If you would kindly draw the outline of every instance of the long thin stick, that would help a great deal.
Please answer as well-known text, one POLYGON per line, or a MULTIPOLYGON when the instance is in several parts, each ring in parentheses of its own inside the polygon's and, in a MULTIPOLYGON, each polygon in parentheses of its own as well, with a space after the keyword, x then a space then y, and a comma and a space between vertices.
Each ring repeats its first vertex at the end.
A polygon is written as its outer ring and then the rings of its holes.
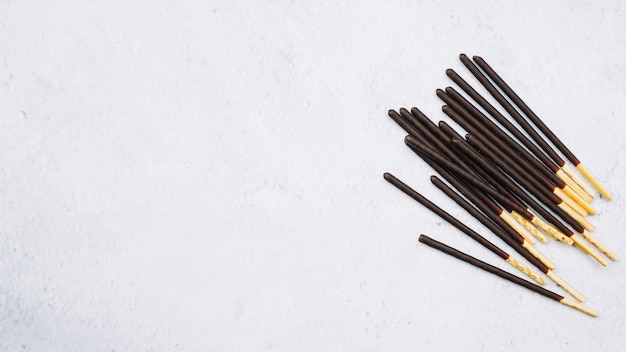
MULTIPOLYGON (((563 181, 559 182, 559 177, 567 178, 567 174, 563 176, 563 171, 548 158, 544 156, 548 164, 544 164, 535 158, 514 140, 505 133, 471 103, 452 88, 447 86, 445 93, 437 91, 438 96, 445 102, 458 112, 462 114, 469 124, 480 131, 491 142, 497 144, 502 151, 510 155, 513 159, 517 159, 521 162, 527 162, 534 165, 538 171, 544 174, 554 185, 567 183, 563 181)), ((586 215, 591 212, 596 213, 589 205, 585 199, 578 197, 574 201, 567 196, 565 198, 571 203, 575 203, 575 207, 579 209, 586 215)), ((586 194, 582 189, 581 193, 586 194)), ((572 180, 570 183, 576 184, 572 180)))
MULTIPOLYGON (((550 260, 542 253, 538 249, 532 245, 533 241, 529 241, 527 236, 523 235, 523 228, 520 226, 515 227, 515 220, 506 218, 505 216, 501 216, 503 213, 502 209, 498 208, 494 202, 484 195, 479 192, 473 193, 459 182, 452 174, 441 165, 418 149, 410 145, 412 144, 407 144, 411 149, 442 176, 451 183, 465 195, 477 206, 496 223, 504 229, 506 229, 508 234, 533 256, 539 260, 548 268, 554 268, 554 263, 550 260)), ((577 298, 585 299, 580 294, 577 298)), ((529 232, 528 236, 533 237, 529 232)), ((505 242, 506 238, 501 237, 505 242)), ((495 233, 500 236, 496 231, 495 233)))
MULTIPOLYGON (((462 158, 448 146, 451 138, 445 133, 417 108, 413 107, 410 114, 400 109, 401 116, 417 128, 431 145, 436 149, 441 152, 452 161, 461 167, 469 173, 477 177, 481 177, 489 184, 501 193, 507 195, 511 194, 507 190, 494 180, 487 174, 479 174, 474 171, 472 161, 466 158, 462 158)), ((521 207, 525 206, 515 198, 511 196, 510 199, 521 207)), ((507 208, 510 213, 513 209, 507 208)))
MULTIPOLYGON (((553 221, 557 220, 532 198, 525 193, 520 187, 510 182, 505 183, 506 187, 510 189, 533 209, 546 219, 563 231, 562 226, 559 221, 553 221)), ((576 232, 581 232, 585 229, 578 221, 586 222, 587 227, 593 229, 593 225, 581 217, 574 220, 570 214, 565 212, 565 210, 555 206, 551 208, 551 204, 547 204, 559 217, 575 228, 576 232)), ((445 113, 469 132, 481 136, 485 135, 468 123, 461 112, 460 113, 448 106, 443 106, 442 109, 445 113)), ((445 96, 445 92, 438 90, 438 95, 445 96)), ((465 111, 461 106, 457 107, 462 111, 465 111)), ((440 128, 442 124, 440 121, 440 128)), ((500 179, 496 177, 500 182, 500 179)))
MULTIPOLYGON (((452 143, 460 148, 467 155, 495 178, 501 182, 507 187, 511 189, 520 187, 513 183, 509 178, 491 164, 486 162, 479 156, 480 154, 464 143, 461 140, 453 139, 452 143)), ((539 200, 551 210, 556 212, 560 210, 566 212, 567 214, 560 213, 559 216, 569 224, 573 226, 577 225, 581 226, 592 231, 594 226, 581 216, 576 216, 577 214, 573 211, 567 211, 568 209, 563 203, 555 204, 554 199, 547 198, 542 193, 534 194, 539 200)), ((520 189, 520 193, 524 193, 524 191, 520 189)))
MULTIPOLYGON (((503 142, 507 144, 511 149, 507 154, 521 162, 538 164, 537 173, 543 172, 548 179, 583 206, 589 207, 589 203, 594 199, 575 183, 573 183, 574 189, 566 184, 558 175, 562 175, 563 171, 531 141, 522 133, 479 94, 452 70, 447 70, 448 76, 485 109, 492 116, 536 156, 543 162, 543 166, 537 161, 525 150, 510 137, 509 137, 494 123, 481 112, 471 103, 451 87, 445 89, 446 93, 470 112, 477 125, 481 125, 495 136, 492 137, 497 140, 496 135, 503 142)), ((588 210, 591 214, 596 213, 592 210, 588 210)))
MULTIPOLYGON (((452 199, 467 210, 512 248, 526 259, 555 283, 563 288, 578 300, 582 302, 585 298, 576 290, 547 266, 538 258, 544 260, 553 266, 545 256, 519 235, 510 225, 494 214, 490 215, 492 222, 466 202, 462 198, 452 199), (467 203, 468 207, 464 207, 467 203)), ((447 171, 417 149, 410 148, 447 180, 455 185, 464 194, 471 196, 470 191, 463 186, 447 171)), ((412 135, 421 138, 429 138, 428 136, 420 134, 412 125, 393 110, 390 110, 388 115, 406 131, 412 135)), ((487 212, 486 214, 491 214, 489 207, 484 206, 480 209, 487 212)), ((485 199, 481 200, 483 202, 493 202, 489 198, 483 195, 485 199)), ((476 192, 477 197, 482 194, 476 192)), ((446 138, 442 134, 441 137, 446 138)))
MULTIPOLYGON (((478 178, 479 176, 472 168, 472 161, 466 158, 462 158, 446 144, 450 142, 450 138, 443 132, 418 109, 414 107, 410 113, 405 109, 400 109, 400 113, 403 118, 417 128, 430 145, 442 153, 458 166, 462 168, 468 173, 478 178)), ((533 235, 546 244, 547 238, 540 233, 534 226, 531 219, 524 219, 522 215, 516 212, 505 203, 503 205, 508 212, 514 217, 517 215, 523 219, 519 223, 525 224, 522 228, 518 230, 526 239, 530 238, 530 243, 534 243, 533 235)), ((504 195, 509 195, 508 191, 487 175, 483 174, 480 177, 483 177, 487 183, 493 186, 499 192, 504 195)), ((527 209, 524 205, 511 196, 509 200, 516 204, 523 209, 527 209)), ((514 222, 514 226, 517 224, 512 217, 507 217, 507 214, 501 214, 501 217, 514 222)))
POLYGON ((390 173, 385 173, 384 178, 390 183, 446 221, 491 251, 522 272, 543 285, 546 282, 544 278, 538 275, 514 258, 494 244, 489 241, 454 217, 417 192, 390 173))
MULTIPOLYGON (((483 97, 475 90, 457 73, 451 69, 446 70, 447 76, 482 107, 525 146, 536 156, 553 172, 558 172, 558 166, 551 160, 533 143, 524 135, 505 117, 483 97)), ((506 138, 503 131, 495 124, 486 118, 482 119, 482 113, 470 110, 476 118, 481 120, 481 124, 496 136, 496 135, 511 148, 520 154, 524 152, 520 145, 514 142, 512 138, 506 138)), ((460 95, 453 88, 449 87, 444 91, 459 103, 463 105, 463 100, 459 100, 460 95)), ((545 175, 551 179, 555 184, 559 181, 554 174, 546 171, 545 175)), ((538 170, 547 170, 543 167, 537 167, 538 170)), ((525 155, 525 157, 531 154, 525 155)))
MULTIPOLYGON (((470 135, 467 138, 468 143, 476 148, 480 153, 485 155, 500 167, 501 169, 506 171, 509 175, 514 174, 516 177, 518 183, 522 183, 521 179, 524 178, 529 182, 529 187, 539 187, 532 183, 533 178, 527 174, 525 170, 514 163, 506 162, 506 156, 500 153, 495 149, 490 149, 474 137, 470 135)), ((576 244, 578 246, 582 248, 584 252, 590 255, 601 264, 606 267, 607 261, 597 252, 574 234, 573 233, 569 236, 576 244)))
POLYGON ((419 241, 431 247, 470 264, 530 290, 552 299, 580 311, 593 317, 597 317, 599 313, 577 302, 568 299, 551 291, 545 289, 526 280, 520 278, 494 266, 480 260, 458 250, 435 240, 425 235, 421 234, 419 238, 419 241))
POLYGON ((600 184, 598 180, 589 173, 582 165, 580 161, 565 145, 543 122, 528 106, 487 63, 485 60, 478 56, 474 56, 474 60, 496 84, 524 113, 543 134, 548 138, 585 177, 588 181, 592 183, 597 190, 608 200, 610 200, 611 196, 605 188, 600 184))
MULTIPOLYGON (((538 134, 534 129, 518 112, 498 90, 491 83, 488 79, 469 59, 465 54, 461 54, 459 57, 461 61, 491 94, 509 114, 531 137, 554 161, 558 165, 561 167, 565 165, 564 161, 538 134)), ((559 176, 569 185, 575 186, 576 183, 567 174, 562 172, 559 176)))
MULTIPOLYGON (((569 245, 573 244, 572 240, 560 231, 541 219, 520 202, 532 216, 530 222, 512 209, 507 209, 508 212, 529 231, 534 235, 541 240, 536 227, 541 228, 546 233, 556 240, 563 242, 569 245)), ((508 193, 512 195, 511 191, 502 185, 494 179, 487 173, 470 160, 467 156, 463 155, 463 160, 470 165, 486 180, 497 189, 504 193, 508 193)), ((455 130, 443 121, 439 121, 439 129, 448 139, 453 138, 463 139, 455 130)))
MULTIPOLYGON (((419 132, 413 125, 394 110, 389 110, 388 116, 408 133, 416 138, 424 138, 431 142, 436 141, 437 138, 423 129, 419 132)), ((525 250, 517 252, 528 258, 531 257, 537 260, 529 251, 538 254, 536 249, 517 232, 510 228, 510 226, 504 226, 505 229, 511 230, 511 232, 507 231, 510 236, 502 235, 496 232, 494 232, 510 245, 511 245, 510 241, 514 240, 521 245, 525 245, 525 250)), ((453 178, 451 174, 417 149, 413 148, 409 147, 429 165, 450 182, 453 182, 453 178)), ((455 155, 444 145, 437 144, 438 147, 442 147, 446 154, 455 155)), ((439 132, 438 138, 446 138, 439 129, 435 127, 435 131, 439 132)), ((473 173, 466 167, 464 168, 478 179, 477 174, 473 173)), ((459 165, 467 166, 459 159, 457 160, 462 162, 459 165)), ((509 197, 512 201, 516 200, 512 197, 509 197)), ((493 220, 503 220, 498 218, 493 220)), ((518 202, 521 207, 522 205, 518 202)))
MULTIPOLYGON (((551 265, 553 264, 532 245, 532 241, 526 241, 525 238, 533 236, 528 233, 526 237, 521 236, 526 229, 534 234, 539 231, 531 224, 540 224, 544 230, 550 231, 551 236, 562 241, 566 241, 570 239, 547 224, 539 221, 536 215, 528 213, 533 217, 529 223, 523 216, 509 208, 507 208, 513 218, 507 218, 491 199, 480 192, 476 192, 475 198, 485 198, 480 201, 489 209, 495 209, 492 216, 494 221, 506 231, 508 235, 489 226, 494 225, 489 219, 485 224, 482 218, 477 218, 482 222, 501 238, 532 263, 537 260, 536 256, 541 258, 551 265), (515 220, 525 227, 513 229, 510 224, 516 224, 515 220), (518 250, 515 244, 522 244, 524 250, 518 250), (509 243, 515 238, 514 244, 509 243)), ((471 161, 466 158, 460 159, 443 141, 450 141, 449 137, 444 133, 418 109, 414 107, 409 115, 405 109, 400 109, 400 115, 393 110, 389 110, 389 116, 408 132, 412 136, 425 139, 428 143, 432 144, 443 154, 455 162, 467 172, 478 178, 479 177, 469 165, 471 161)), ((446 170, 418 150, 409 146, 415 153, 447 180, 454 184, 457 180, 446 170)), ((511 194, 503 188, 486 174, 479 175, 490 184, 495 186, 497 190, 505 194, 511 194)), ((528 211, 524 205, 512 196, 509 198, 528 211)), ((545 265, 539 262, 544 268, 545 265)), ((536 267, 543 271, 544 269, 536 267)))
POLYGON ((531 215, 526 210, 515 203, 482 180, 466 172, 460 167, 450 161, 451 160, 446 159, 435 150, 413 136, 407 136, 405 139, 405 143, 413 147, 418 149, 425 154, 447 169, 451 170, 454 173, 462 177, 482 191, 497 199, 500 202, 507 205, 521 214, 525 215, 526 218, 530 219, 531 215))
MULTIPOLYGON (((431 182, 459 205, 497 234, 503 230, 508 229, 506 224, 502 224, 499 218, 493 216, 493 214, 489 214, 489 217, 499 224, 500 228, 496 227, 496 229, 492 228, 493 222, 485 221, 486 217, 453 190, 435 176, 431 176, 431 182)), ((552 269, 547 267, 541 262, 537 263, 537 258, 532 257, 528 260, 552 280, 579 301, 584 303, 585 297, 568 283, 557 275, 552 269)), ((452 184, 462 193, 467 196, 468 194, 468 190, 463 188, 463 186, 456 183, 452 184)), ((470 193, 468 199, 472 198, 470 193)), ((484 209, 488 211, 485 214, 489 213, 488 209, 484 209)))

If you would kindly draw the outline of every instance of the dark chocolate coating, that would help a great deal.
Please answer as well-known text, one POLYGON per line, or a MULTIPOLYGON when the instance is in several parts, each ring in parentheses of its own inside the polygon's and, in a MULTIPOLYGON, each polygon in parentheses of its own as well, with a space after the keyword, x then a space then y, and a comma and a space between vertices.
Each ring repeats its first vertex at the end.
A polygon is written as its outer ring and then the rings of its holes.
MULTIPOLYGON (((413 107, 410 114, 402 110, 400 111, 403 118, 410 122, 419 129, 426 141, 431 145, 433 145, 453 162, 462 167, 469 173, 477 177, 480 177, 468 163, 472 163, 472 161, 456 154, 447 144, 450 138, 444 133, 418 109, 413 107)), ((495 187, 502 195, 507 195, 508 191, 495 182, 488 176, 480 174, 487 182, 495 187)), ((491 199, 478 191, 477 195, 482 198, 486 198, 485 203, 492 203, 491 199)), ((515 199, 510 197, 511 201, 515 202, 521 207, 526 208, 515 199)), ((491 204, 496 208, 495 212, 499 214, 501 211, 495 204, 491 204)), ((511 208, 506 203, 502 205, 510 212, 511 208)))
MULTIPOLYGON (((544 172, 545 176, 547 177, 559 187, 564 189, 565 183, 554 174, 558 169, 551 159, 546 155, 515 126, 484 98, 477 92, 452 69, 447 69, 446 73, 449 77, 503 126, 510 132, 537 157, 542 161, 544 165, 534 165, 540 170, 544 170, 547 164, 552 171, 544 172)), ((531 163, 536 160, 533 158, 528 159, 525 155, 522 147, 518 143, 509 144, 516 152, 521 154, 518 162, 531 163)), ((505 133, 499 127, 489 121, 485 116, 487 128, 493 133, 499 136, 504 142, 509 141, 501 135, 505 133)), ((450 94, 452 98, 460 102, 458 98, 463 97, 451 88, 446 88, 446 93, 450 94)), ((472 112, 476 118, 482 120, 480 111, 476 110, 479 114, 472 112)))
MULTIPOLYGON (((572 236, 574 233, 568 228, 562 222, 557 219, 549 212, 545 211, 542 207, 540 212, 539 210, 538 213, 545 218, 544 219, 558 228, 562 232, 567 236, 572 236)), ((468 142, 473 145, 475 145, 478 149, 487 154, 490 155, 496 154, 498 152, 492 146, 488 147, 480 141, 473 136, 468 136, 468 142)), ((560 208, 555 208, 561 210, 557 214, 562 217, 566 216, 571 219, 571 217, 560 208)), ((536 197, 541 201, 545 203, 548 199, 541 199, 544 197, 536 197)), ((514 171, 517 172, 522 172, 520 171, 514 171)))
POLYGON ((466 134, 465 141, 482 154, 482 150, 485 149, 492 153, 494 157, 488 157, 493 161, 495 157, 501 163, 503 163, 509 166, 530 183, 535 185, 537 187, 543 187, 551 192, 555 190, 556 186, 547 180, 532 173, 531 170, 511 159, 508 155, 504 153, 488 141, 485 141, 471 134, 466 134))
MULTIPOLYGON (((524 239, 503 220, 493 213, 490 212, 488 208, 484 208, 480 206, 478 207, 486 213, 498 226, 485 225, 495 234, 538 269, 544 273, 547 273, 549 269, 545 265, 522 246, 524 239)), ((418 150, 409 146, 409 148, 413 151, 443 177, 465 195, 472 194, 469 190, 465 189, 461 182, 440 166, 435 163, 434 161, 418 150)), ((483 217, 489 224, 489 219, 484 216, 481 218, 476 218, 483 223, 483 217)))
MULTIPOLYGON (((445 105, 441 108, 449 117, 459 124, 464 128, 471 133, 476 134, 480 136, 484 136, 481 131, 476 128, 468 122, 462 114, 456 111, 449 106, 445 105)), ((458 136, 458 134, 446 124, 442 121, 440 124, 440 129, 446 133, 452 136, 458 136)), ((481 166, 476 165, 475 168, 478 173, 491 175, 491 173, 487 173, 481 166)), ((499 179, 496 179, 497 183, 499 183, 506 187, 499 179)), ((478 158, 484 158, 479 155, 478 158)), ((463 109, 462 106, 458 108, 463 109)), ((514 190, 509 188, 512 191, 514 190)), ((459 138, 460 140, 463 138, 459 138)), ((513 192, 515 194, 517 192, 513 192)))
POLYGON ((435 240, 425 235, 421 234, 419 238, 419 241, 429 246, 470 264, 526 288, 547 297, 560 302, 564 297, 559 295, 540 286, 518 277, 505 271, 480 260, 435 240))
MULTIPOLYGON (((521 188, 514 184, 512 189, 508 186, 511 191, 546 220, 556 227, 565 234, 572 232, 568 229, 549 212, 531 197, 526 194, 521 188)), ((480 132, 468 124, 461 116, 461 115, 448 106, 443 106, 442 110, 455 121, 463 126, 467 130, 481 136, 480 132)), ((553 205, 555 204, 548 203, 550 208, 561 218, 573 227, 577 232, 581 232, 584 228, 561 209, 553 205), (554 207, 550 207, 551 204, 554 207)))
MULTIPOLYGON (((550 218, 546 216, 548 212, 523 191, 520 187, 516 185, 510 180, 504 176, 496 169, 492 166, 488 164, 479 162, 479 165, 499 180, 507 187, 511 189, 528 204, 547 220, 550 218)), ((538 194, 538 199, 546 206, 571 226, 578 232, 582 232, 585 228, 555 204, 542 197, 538 194)), ((471 149, 466 150, 469 157, 476 161, 480 159, 474 154, 478 153, 471 149)), ((458 144, 460 148, 464 148, 462 144, 457 142, 457 140, 453 140, 452 143, 458 144)), ((552 224, 558 227, 560 222, 552 224)))
POLYGON ((448 139, 427 116, 423 114, 420 110, 413 106, 410 113, 401 110, 401 116, 408 121, 425 137, 428 142, 441 152, 453 162, 454 162, 459 166, 464 168, 468 172, 473 173, 472 169, 468 166, 445 144, 448 140, 448 139))
MULTIPOLYGON (((478 174, 483 178, 490 184, 503 194, 508 195, 510 199, 521 207, 526 208, 515 196, 511 194, 509 190, 492 177, 488 173, 483 170, 474 162, 466 156, 458 151, 455 152, 458 153, 458 157, 462 159, 464 163, 471 166, 477 174, 478 174)), ((443 133, 447 135, 450 141, 454 138, 458 138, 460 140, 464 140, 453 128, 443 121, 440 121, 439 124, 440 129, 443 133)), ((508 211, 511 212, 513 209, 504 204, 501 205, 508 211)), ((481 194, 477 194, 477 196, 481 197, 481 194)))
POLYGON ((415 127, 405 120, 394 110, 389 110, 388 113, 389 117, 395 122, 409 134, 415 136, 419 136, 420 134, 415 128, 415 127))
MULTIPOLYGON (((494 212, 485 204, 493 201, 483 202, 482 200, 476 199, 476 195, 480 192, 472 192, 462 184, 462 182, 419 150, 408 145, 410 149, 414 152, 436 171, 469 199, 489 217, 506 231, 506 233, 498 232, 493 232, 506 242, 510 244, 510 240, 513 239, 520 246, 524 241, 523 237, 511 228, 501 218, 497 217, 501 210, 494 212)), ((521 255, 527 254, 526 250, 522 248, 522 252, 518 251, 521 255)))
POLYGON ((509 114, 531 137, 554 161, 557 165, 562 166, 564 165, 564 161, 541 137, 534 129, 517 111, 496 88, 490 83, 488 79, 470 60, 467 56, 463 55, 460 58, 462 62, 470 71, 490 93, 505 109, 509 114))
MULTIPOLYGON (((415 107, 411 109, 412 121, 421 126, 420 130, 429 142, 446 155, 451 160, 456 163, 470 173, 475 175, 475 176, 484 178, 487 183, 491 185, 502 194, 507 195, 508 191, 486 174, 482 173, 478 173, 473 169, 472 161, 457 154, 448 146, 451 138, 439 128, 424 114, 418 109, 415 107)), ((516 202, 521 208, 523 205, 517 201, 517 199, 510 197, 511 201, 516 202)), ((503 205, 509 212, 512 209, 504 204, 503 205)))
MULTIPOLYGON (((488 228, 518 253, 528 260, 531 264, 544 273, 548 272, 549 268, 529 252, 521 245, 524 239, 503 220, 493 213, 489 212, 488 209, 483 209, 484 213, 475 208, 472 204, 459 195, 442 181, 435 176, 431 176, 431 182, 449 197, 488 228), (515 237, 517 241, 513 239, 515 237)), ((454 187, 467 196, 467 190, 453 180, 452 183, 454 187)), ((472 198, 471 195, 468 199, 472 198)), ((480 204, 476 202, 474 204, 480 204)), ((447 179, 446 176, 442 175, 447 179)))
POLYGON ((502 158, 502 153, 499 153, 496 148, 490 148, 471 135, 467 135, 467 143, 485 157, 507 174, 530 193, 536 197, 540 195, 546 199, 557 204, 564 202, 551 192, 555 187, 554 185, 540 182, 546 180, 533 178, 525 169, 514 163, 507 162, 506 159, 502 158))
POLYGON ((524 113, 535 125, 566 157, 571 162, 576 166, 581 163, 579 160, 565 145, 543 122, 527 105, 505 82, 487 63, 485 60, 478 56, 474 56, 473 59, 496 84, 524 113))
POLYGON ((560 168, 548 158, 543 159, 548 163, 543 163, 533 156, 497 126, 468 101, 452 88, 447 86, 446 94, 454 101, 459 104, 457 105, 450 105, 457 111, 462 112, 463 116, 488 139, 492 142, 498 144, 500 149, 521 163, 525 163, 530 164, 549 179, 557 184, 559 180, 554 173, 560 168), (458 105, 462 107, 462 110, 458 105))
MULTIPOLYGON (((495 219, 505 224, 498 224, 506 230, 501 229, 498 231, 497 225, 492 231, 519 254, 525 258, 539 270, 546 274, 548 269, 542 262, 541 262, 520 245, 523 239, 519 234, 511 229, 503 220, 496 216, 495 219), (514 240, 513 238, 519 239, 519 243, 514 240)), ((420 136, 416 129, 401 117, 397 112, 390 110, 388 115, 408 133, 420 136)), ((415 149, 410 148, 416 153, 426 162, 443 176, 444 178, 449 179, 445 176, 452 178, 448 173, 426 156, 415 149)))
POLYGON ((477 233, 457 219, 442 209, 401 181, 391 174, 386 172, 383 177, 390 183, 418 202, 461 231, 497 255, 506 260, 510 257, 507 253, 477 233))
POLYGON ((442 166, 471 183, 482 191, 487 193, 492 196, 500 202, 503 202, 519 213, 531 216, 525 209, 520 207, 514 203, 507 197, 491 187, 483 180, 467 172, 462 168, 453 163, 438 152, 412 136, 408 135, 405 139, 406 144, 418 149, 442 166))

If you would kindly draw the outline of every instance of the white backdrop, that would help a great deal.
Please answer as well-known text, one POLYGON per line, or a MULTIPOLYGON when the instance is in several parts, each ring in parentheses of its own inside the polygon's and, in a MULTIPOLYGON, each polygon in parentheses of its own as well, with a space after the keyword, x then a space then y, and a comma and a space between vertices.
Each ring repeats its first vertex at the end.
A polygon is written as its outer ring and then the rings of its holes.
MULTIPOLYGON (((432 171, 403 145, 404 132, 387 117, 387 109, 417 106, 434 120, 445 119, 434 91, 452 84, 444 72, 449 66, 476 85, 458 59, 460 52, 484 57, 574 151, 614 195, 614 201, 596 200, 595 235, 622 258, 626 257, 624 208, 626 85, 626 3, 619 1, 515 1, 469 1, 319 2, 81 1, 48 2, 0 0, 0 351, 327 351, 504 350, 616 351, 625 349, 626 283, 623 259, 604 268, 574 249, 552 242, 538 247, 557 264, 556 272, 589 298, 586 304, 601 313, 594 319, 444 255, 416 242, 422 232, 510 271, 507 265, 384 181, 382 172, 390 171, 499 245, 508 248, 428 182, 432 171)), ((550 283, 545 287, 563 293, 550 283)))

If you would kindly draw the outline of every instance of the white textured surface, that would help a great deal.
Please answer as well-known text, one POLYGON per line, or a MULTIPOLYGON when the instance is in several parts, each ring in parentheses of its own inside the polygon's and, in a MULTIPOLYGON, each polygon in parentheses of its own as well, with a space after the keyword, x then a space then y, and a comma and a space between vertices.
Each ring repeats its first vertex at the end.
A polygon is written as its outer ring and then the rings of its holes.
POLYGON ((82 1, 45 2, 0 0, 0 351, 327 351, 504 350, 617 351, 625 349, 626 283, 624 260, 603 268, 573 249, 552 243, 539 247, 557 263, 557 272, 589 298, 587 304, 601 313, 597 320, 486 274, 417 243, 420 231, 510 270, 493 256, 383 181, 382 172, 390 171, 477 229, 483 229, 428 182, 431 171, 403 146, 403 132, 385 115, 389 108, 418 106, 434 120, 445 119, 433 90, 452 84, 443 73, 450 66, 469 80, 457 54, 482 55, 555 130, 614 194, 614 201, 595 200, 597 237, 626 259, 624 200, 626 109, 626 3, 619 1, 514 1, 409 1, 377 4, 358 2, 195 2, 113 1, 106 4, 82 1))

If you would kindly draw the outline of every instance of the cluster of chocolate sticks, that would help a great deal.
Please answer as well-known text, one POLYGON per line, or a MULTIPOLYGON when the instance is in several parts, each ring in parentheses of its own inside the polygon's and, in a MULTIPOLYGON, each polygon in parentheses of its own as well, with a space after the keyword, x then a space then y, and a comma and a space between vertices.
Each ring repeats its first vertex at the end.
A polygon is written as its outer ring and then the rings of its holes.
MULTIPOLYGON (((586 298, 554 272, 554 264, 533 245, 538 240, 546 244, 549 237, 566 245, 575 246, 605 267, 608 263, 605 256, 612 260, 618 259, 615 254, 590 234, 595 228, 586 216, 596 214, 590 204, 597 190, 605 199, 610 200, 610 195, 561 141, 481 57, 474 56, 473 61, 461 53, 460 60, 518 125, 514 124, 475 90, 452 69, 446 71, 447 76, 454 82, 486 112, 488 116, 452 87, 436 91, 437 95, 445 104, 442 111, 469 133, 464 138, 442 120, 436 125, 417 108, 389 110, 389 116, 408 133, 405 144, 453 186, 454 190, 436 176, 431 176, 432 183, 483 224, 535 267, 578 301, 571 300, 470 256, 424 235, 420 236, 419 241, 485 270, 595 317, 597 312, 581 304, 586 298), (553 149, 537 130, 541 132, 574 166, 578 173, 553 149)), ((541 285, 546 283, 545 278, 535 272, 446 212, 391 174, 386 172, 383 178, 541 285)))

